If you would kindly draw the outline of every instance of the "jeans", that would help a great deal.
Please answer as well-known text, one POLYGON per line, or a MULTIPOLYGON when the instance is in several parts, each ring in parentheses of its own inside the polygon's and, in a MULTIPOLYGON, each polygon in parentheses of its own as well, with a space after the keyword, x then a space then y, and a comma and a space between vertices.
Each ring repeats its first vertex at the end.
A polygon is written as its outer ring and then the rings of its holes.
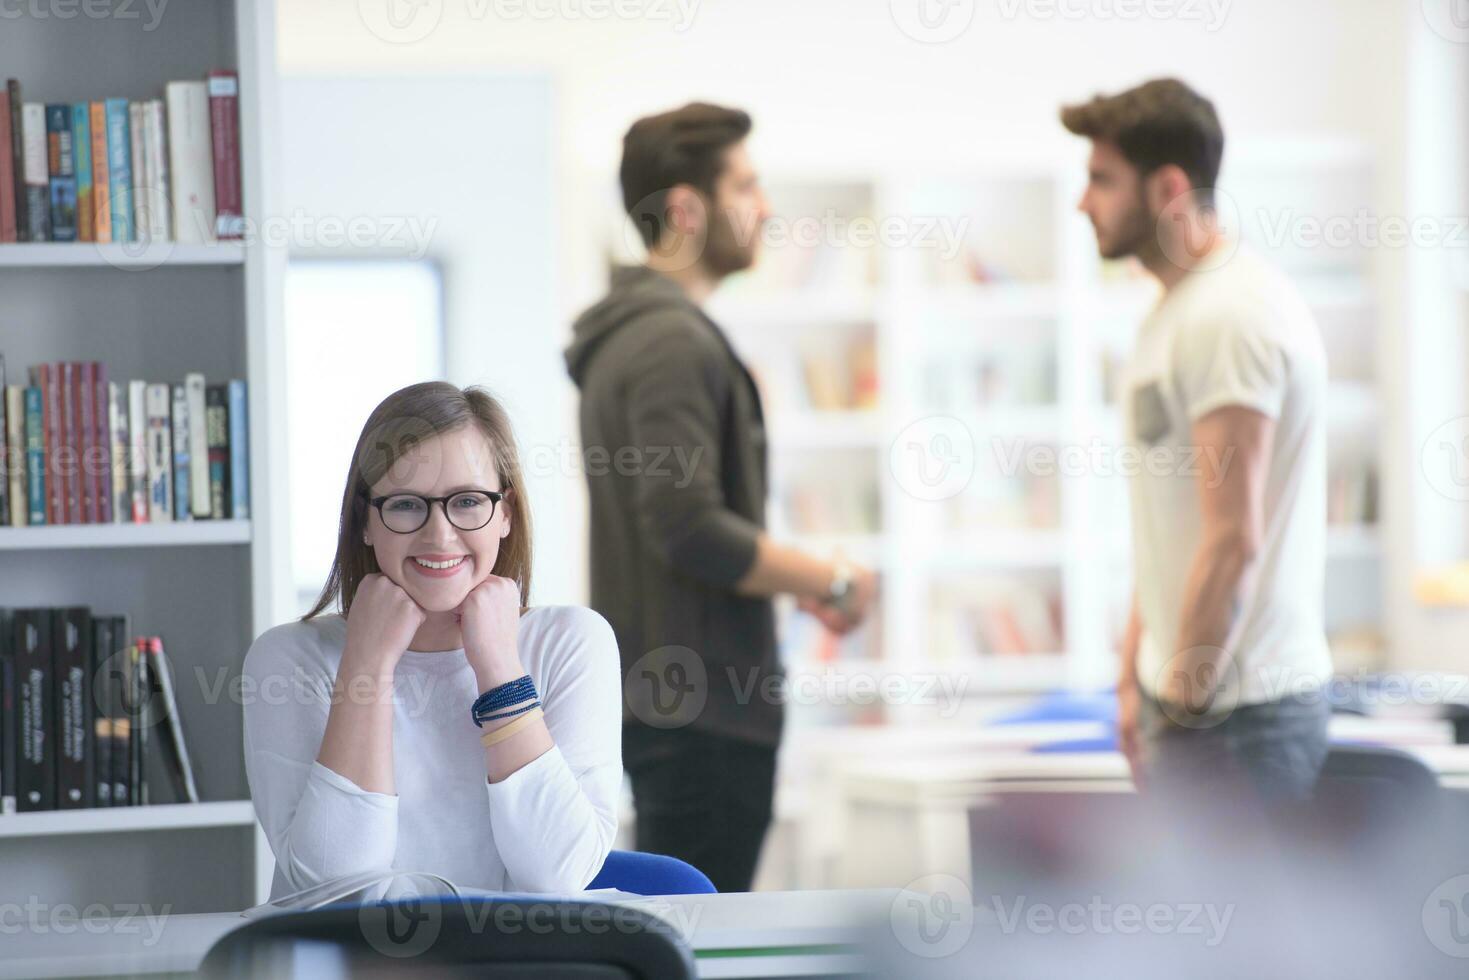
POLYGON ((1280 701, 1239 706, 1219 720, 1190 720, 1183 726, 1168 716, 1158 701, 1142 692, 1139 725, 1143 751, 1143 772, 1149 788, 1181 799, 1200 792, 1246 793, 1267 804, 1282 804, 1309 799, 1329 748, 1327 731, 1330 709, 1324 699, 1304 700, 1289 697, 1280 701))
POLYGON ((777 748, 685 729, 657 731, 640 729, 634 734, 624 730, 624 763, 631 779, 636 813, 635 836, 638 851, 670 855, 689 863, 707 875, 720 892, 749 891, 772 814, 777 748))

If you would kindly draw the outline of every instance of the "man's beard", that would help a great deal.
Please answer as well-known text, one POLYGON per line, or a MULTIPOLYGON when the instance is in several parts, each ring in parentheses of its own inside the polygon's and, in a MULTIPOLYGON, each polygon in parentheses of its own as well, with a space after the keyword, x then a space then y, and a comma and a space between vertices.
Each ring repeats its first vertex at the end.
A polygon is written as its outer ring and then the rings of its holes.
POLYGON ((1129 213, 1118 234, 1110 246, 1101 250, 1102 258, 1110 260, 1132 257, 1143 259, 1158 251, 1160 247, 1157 237, 1157 221, 1144 207, 1138 206, 1129 213))
POLYGON ((736 229, 732 220, 724 212, 716 210, 712 215, 703 252, 703 263, 710 272, 721 277, 749 268, 755 261, 758 230, 736 229))

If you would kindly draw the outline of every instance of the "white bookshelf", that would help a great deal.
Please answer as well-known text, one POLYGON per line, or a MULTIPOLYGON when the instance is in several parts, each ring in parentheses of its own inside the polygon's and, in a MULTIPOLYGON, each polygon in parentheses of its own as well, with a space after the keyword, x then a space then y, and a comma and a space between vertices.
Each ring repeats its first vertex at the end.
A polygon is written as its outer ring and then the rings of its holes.
MULTIPOLYGON (((0 345, 13 379, 38 362, 97 360, 107 364, 110 379, 180 382, 187 371, 202 371, 210 381, 246 380, 249 412, 250 519, 216 521, 0 528, 0 592, 7 607, 86 605, 98 614, 127 614, 135 632, 163 636, 172 662, 177 699, 202 803, 176 803, 155 755, 149 782, 153 805, 0 815, 0 901, 75 905, 141 903, 187 913, 237 909, 262 901, 273 865, 249 800, 242 753, 242 706, 235 682, 253 636, 289 617, 292 609, 282 480, 284 351, 280 310, 285 251, 253 242, 198 245, 0 244, 0 345)), ((239 73, 242 174, 246 216, 256 222, 280 211, 274 188, 275 5, 264 0, 173 5, 146 33, 138 20, 18 17, 8 21, 0 51, 0 74, 20 79, 26 101, 67 102, 107 97, 158 98, 172 79, 202 79, 211 68, 233 68, 239 73)))
MULTIPOLYGON (((771 531, 822 553, 840 552, 875 565, 884 577, 878 622, 833 646, 780 604, 784 658, 792 671, 914 675, 935 672, 964 678, 969 695, 1021 695, 1062 688, 1091 689, 1110 686, 1131 583, 1126 486, 1122 478, 1092 471, 1053 478, 1011 500, 996 491, 995 456, 1014 448, 1120 446, 1120 416, 1106 393, 1104 359, 1120 360, 1157 293, 1149 281, 1102 267, 1089 225, 1074 209, 1085 176, 1082 160, 1024 153, 943 172, 780 173, 764 181, 776 215, 969 216, 967 239, 991 281, 972 281, 962 268, 942 268, 921 248, 825 250, 793 255, 767 248, 755 270, 731 281, 714 296, 709 309, 756 371, 766 396, 772 479, 771 531), (962 648, 934 601, 945 590, 1004 588, 1017 583, 1042 592, 1058 606, 1062 649, 996 655, 962 648), (950 415, 966 424, 979 462, 967 488, 948 500, 922 500, 902 490, 888 460, 893 443, 911 422, 950 415), (875 339, 879 396, 871 408, 822 411, 802 399, 802 359, 813 342, 840 353, 845 339, 866 333, 875 339), (878 498, 873 526, 810 526, 791 506, 793 488, 806 481, 829 497, 864 479, 878 498), (1025 380, 999 378, 990 401, 944 398, 944 371, 973 372, 980 363, 1000 364, 1025 380)), ((1374 283, 1365 254, 1270 246, 1246 228, 1246 240, 1293 276, 1320 320, 1332 368, 1328 410, 1330 461, 1358 460, 1381 469, 1382 394, 1374 355, 1379 334, 1374 283)), ((1220 183, 1248 211, 1292 204, 1308 213, 1349 214, 1371 202, 1372 158, 1356 144, 1327 140, 1232 147, 1220 183)), ((1328 535, 1327 631, 1384 631, 1381 524, 1333 523, 1328 535)), ((904 706, 881 720, 923 723, 922 712, 904 706)), ((824 708, 811 721, 837 720, 824 708)))

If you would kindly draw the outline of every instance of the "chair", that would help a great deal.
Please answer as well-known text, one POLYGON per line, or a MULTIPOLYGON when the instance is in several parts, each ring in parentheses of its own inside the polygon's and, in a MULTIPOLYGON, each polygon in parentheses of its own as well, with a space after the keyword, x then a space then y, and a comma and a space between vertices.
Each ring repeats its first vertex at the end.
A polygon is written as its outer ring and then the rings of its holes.
POLYGON ((709 878, 692 865, 671 856, 633 851, 612 850, 609 854, 602 868, 587 887, 591 889, 610 888, 646 896, 696 894, 709 894, 717 891, 709 878))
POLYGON ((438 897, 356 905, 336 905, 310 911, 283 913, 254 921, 220 939, 206 954, 199 975, 216 980, 270 977, 324 980, 379 978, 522 980, 692 980, 696 976, 692 952, 670 925, 640 909, 594 902, 438 897))

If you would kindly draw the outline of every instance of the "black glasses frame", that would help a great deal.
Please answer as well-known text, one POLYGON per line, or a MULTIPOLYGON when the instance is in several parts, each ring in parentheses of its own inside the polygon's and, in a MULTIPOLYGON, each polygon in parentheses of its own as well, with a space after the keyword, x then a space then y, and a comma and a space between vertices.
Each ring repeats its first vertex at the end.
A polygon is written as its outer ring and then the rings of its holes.
POLYGON ((499 504, 510 494, 509 489, 502 491, 471 490, 461 491, 445 496, 433 497, 407 492, 403 492, 367 498, 369 503, 378 510, 381 521, 386 528, 394 533, 407 534, 415 533, 426 525, 431 515, 432 504, 438 503, 443 511, 447 521, 458 530, 471 531, 483 529, 493 520, 499 504), (385 502, 391 499, 401 497, 411 497, 423 501, 425 505, 423 521, 410 530, 399 530, 388 524, 382 509, 385 502), (490 514, 483 523, 475 527, 463 527, 455 522, 447 507, 448 501, 466 495, 473 495, 488 498, 491 502, 490 514))

